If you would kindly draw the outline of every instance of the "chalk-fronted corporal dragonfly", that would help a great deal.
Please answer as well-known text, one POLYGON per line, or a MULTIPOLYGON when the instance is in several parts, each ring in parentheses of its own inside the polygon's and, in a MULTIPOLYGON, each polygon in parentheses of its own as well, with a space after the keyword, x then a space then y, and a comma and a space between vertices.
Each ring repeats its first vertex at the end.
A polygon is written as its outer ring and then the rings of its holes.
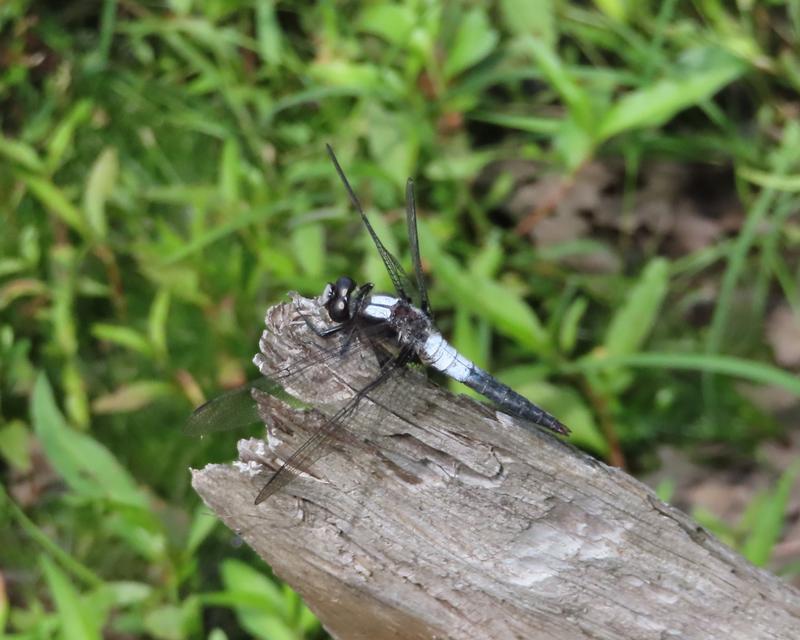
MULTIPOLYGON (((377 375, 355 392, 345 404, 328 415, 310 438, 288 457, 258 493, 254 503, 259 504, 288 483, 299 473, 304 472, 326 452, 326 444, 355 419, 367 400, 379 391, 391 402, 392 380, 408 366, 419 365, 431 368, 466 385, 491 401, 503 412, 561 434, 569 434, 569 429, 556 418, 489 374, 458 352, 435 327, 421 266, 413 182, 409 177, 406 189, 406 219, 411 260, 415 279, 411 280, 398 261, 386 248, 373 228, 331 148, 326 146, 334 167, 375 246, 386 268, 395 289, 395 295, 372 294, 373 283, 358 285, 350 277, 344 276, 326 286, 319 300, 326 310, 331 323, 322 328, 303 315, 304 321, 317 336, 332 343, 311 356, 320 360, 352 358, 356 349, 372 348, 381 366, 377 375)), ((242 425, 253 415, 249 386, 218 397, 196 409, 189 419, 185 429, 190 434, 198 435, 242 425)), ((292 368, 273 372, 264 353, 260 352, 252 360, 267 380, 282 384, 305 370, 315 362, 296 362, 292 368)))

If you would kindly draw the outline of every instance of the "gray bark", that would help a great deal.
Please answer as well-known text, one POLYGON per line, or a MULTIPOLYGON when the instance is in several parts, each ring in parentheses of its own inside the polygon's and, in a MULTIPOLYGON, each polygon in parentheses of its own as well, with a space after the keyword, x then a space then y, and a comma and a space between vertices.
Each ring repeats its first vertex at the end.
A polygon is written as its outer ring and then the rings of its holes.
MULTIPOLYGON (((256 507, 252 500, 276 467, 378 370, 374 359, 357 356, 338 369, 335 360, 310 367, 284 385, 289 393, 320 412, 292 408, 273 396, 261 395, 259 404, 268 426, 268 441, 241 440, 238 463, 212 466, 193 472, 193 485, 207 505, 301 595, 334 637, 346 639, 415 638, 635 639, 700 638, 756 640, 800 638, 800 593, 771 574, 754 567, 681 512, 660 501, 650 489, 622 471, 604 465, 546 432, 532 431, 466 397, 442 390, 411 370, 390 387, 400 406, 388 402, 388 389, 365 401, 347 433, 340 432, 333 450, 277 494, 256 507)), ((323 321, 316 302, 297 297, 268 311, 262 349, 276 372, 316 352, 325 341, 313 335, 296 311, 323 321)))

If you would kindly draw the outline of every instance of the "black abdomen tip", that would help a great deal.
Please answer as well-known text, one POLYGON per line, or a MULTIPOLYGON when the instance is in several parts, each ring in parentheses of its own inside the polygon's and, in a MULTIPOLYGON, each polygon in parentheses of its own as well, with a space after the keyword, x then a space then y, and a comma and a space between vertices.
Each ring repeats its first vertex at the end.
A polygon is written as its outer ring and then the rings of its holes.
POLYGON ((568 435, 572 432, 568 427, 555 418, 552 418, 552 422, 546 426, 550 429, 554 431, 563 435, 568 435))

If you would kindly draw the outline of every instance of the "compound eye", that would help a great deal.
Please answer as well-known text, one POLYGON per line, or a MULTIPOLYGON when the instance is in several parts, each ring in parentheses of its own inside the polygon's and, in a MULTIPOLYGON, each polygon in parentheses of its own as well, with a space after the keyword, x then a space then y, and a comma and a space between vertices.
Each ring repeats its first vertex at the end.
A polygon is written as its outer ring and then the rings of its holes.
POLYGON ((355 282, 350 278, 346 276, 341 276, 337 281, 334 287, 336 292, 336 295, 343 298, 348 298, 350 294, 355 288, 355 282))
POLYGON ((343 298, 337 298, 328 308, 331 319, 337 322, 343 322, 349 319, 349 315, 347 301, 343 298))

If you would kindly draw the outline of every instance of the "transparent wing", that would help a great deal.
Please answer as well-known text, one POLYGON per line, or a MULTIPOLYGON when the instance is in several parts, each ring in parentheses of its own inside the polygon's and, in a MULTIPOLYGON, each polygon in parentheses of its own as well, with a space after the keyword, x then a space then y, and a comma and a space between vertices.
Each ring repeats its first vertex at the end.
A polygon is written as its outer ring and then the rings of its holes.
POLYGON ((427 290, 422 270, 418 238, 415 197, 413 180, 409 177, 406 187, 406 209, 407 227, 409 239, 409 245, 413 268, 415 275, 417 288, 419 296, 418 307, 427 315, 431 318, 431 312, 427 290))
MULTIPOLYGON (((399 262, 384 246, 365 214, 359 200, 346 177, 330 145, 326 145, 327 150, 337 172, 348 194, 352 204, 359 214, 378 251, 385 266, 398 296, 403 299, 419 307, 422 303, 420 293, 399 262)), ((416 221, 414 233, 416 237, 416 221)))
POLYGON ((294 360, 290 366, 277 369, 267 377, 262 376, 242 386, 219 395, 195 409, 186 422, 183 428, 184 433, 191 436, 200 436, 213 433, 241 428, 261 422, 251 391, 257 389, 273 395, 290 404, 299 404, 292 396, 284 391, 283 385, 302 375, 313 367, 352 357, 353 353, 368 344, 374 349, 378 349, 385 329, 379 325, 354 325, 352 329, 345 330, 342 335, 335 334, 326 339, 330 344, 321 345, 311 339, 304 340, 308 347, 308 354, 301 358, 294 360), (358 332, 356 341, 354 331, 358 332))
POLYGON ((255 504, 259 504, 281 489, 285 487, 301 472, 307 472, 311 465, 329 450, 329 445, 339 431, 346 431, 348 423, 358 410, 362 400, 387 382, 391 377, 406 361, 406 355, 402 352, 384 363, 377 377, 357 392, 350 401, 332 416, 286 460, 259 492, 255 500, 255 504))
POLYGON ((262 377, 235 389, 226 392, 210 400, 196 408, 187 420, 183 428, 184 433, 191 436, 198 436, 231 429, 245 427, 260 422, 259 414, 250 394, 252 389, 260 389, 272 395, 285 396, 288 401, 289 397, 278 384, 269 378, 262 377))

